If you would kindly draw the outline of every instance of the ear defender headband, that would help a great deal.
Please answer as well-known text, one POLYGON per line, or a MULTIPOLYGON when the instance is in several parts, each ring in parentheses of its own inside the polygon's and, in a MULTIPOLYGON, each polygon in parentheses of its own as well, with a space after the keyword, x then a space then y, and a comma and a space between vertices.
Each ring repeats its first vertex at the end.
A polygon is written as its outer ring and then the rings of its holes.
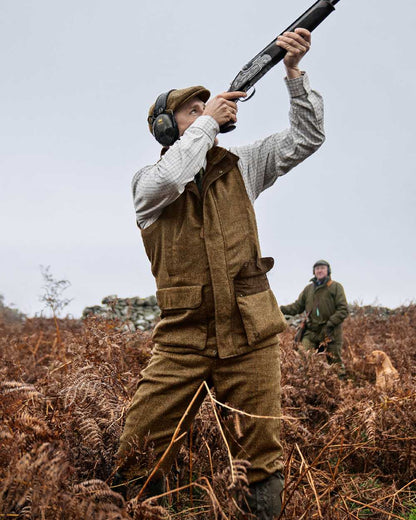
POLYGON ((154 110, 149 122, 152 126, 152 132, 157 141, 164 146, 171 146, 179 137, 179 130, 172 110, 166 111, 168 95, 175 89, 170 90, 170 91, 160 94, 156 100, 154 110))

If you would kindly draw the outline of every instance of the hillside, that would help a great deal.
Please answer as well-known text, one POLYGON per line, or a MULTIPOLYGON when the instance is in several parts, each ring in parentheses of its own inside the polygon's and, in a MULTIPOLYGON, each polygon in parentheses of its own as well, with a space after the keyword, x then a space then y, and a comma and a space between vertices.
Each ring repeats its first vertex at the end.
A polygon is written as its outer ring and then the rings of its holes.
MULTIPOLYGON (((126 502, 109 488, 117 445, 127 407, 143 368, 149 360, 151 348, 150 333, 125 331, 114 321, 91 317, 84 320, 58 320, 58 329, 52 319, 9 320, 0 314, 1 390, 0 461, 0 516, 7 518, 38 519, 190 519, 237 518, 231 495, 244 488, 244 464, 237 462, 231 472, 211 400, 207 399, 169 477, 169 503, 166 509, 147 502, 126 502), (180 491, 176 489, 191 482, 192 486, 180 491)), ((374 308, 356 308, 345 324, 344 357, 348 372, 347 381, 340 381, 322 354, 301 354, 293 348, 293 327, 281 335, 283 410, 283 439, 286 457, 286 500, 283 518, 293 520, 317 518, 328 520, 347 519, 416 519, 416 306, 412 305, 392 311, 374 308), (399 372, 400 382, 387 392, 375 389, 375 367, 368 362, 368 356, 374 349, 386 352, 399 372)), ((221 413, 224 421, 239 421, 235 412, 221 413)), ((152 449, 139 455, 152 467, 152 449)))

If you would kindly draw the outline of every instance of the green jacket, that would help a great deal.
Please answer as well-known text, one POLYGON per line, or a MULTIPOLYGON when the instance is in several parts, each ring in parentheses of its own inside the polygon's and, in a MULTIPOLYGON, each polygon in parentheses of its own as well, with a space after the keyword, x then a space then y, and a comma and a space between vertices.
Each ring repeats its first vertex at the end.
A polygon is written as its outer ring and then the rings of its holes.
POLYGON ((306 311, 309 315, 307 329, 311 330, 315 332, 320 332, 324 326, 332 328, 336 328, 344 321, 348 314, 348 306, 344 290, 341 284, 329 278, 327 282, 318 286, 314 283, 316 279, 312 279, 312 283, 306 286, 295 302, 289 305, 284 305, 280 307, 283 314, 290 315, 296 315, 306 311))

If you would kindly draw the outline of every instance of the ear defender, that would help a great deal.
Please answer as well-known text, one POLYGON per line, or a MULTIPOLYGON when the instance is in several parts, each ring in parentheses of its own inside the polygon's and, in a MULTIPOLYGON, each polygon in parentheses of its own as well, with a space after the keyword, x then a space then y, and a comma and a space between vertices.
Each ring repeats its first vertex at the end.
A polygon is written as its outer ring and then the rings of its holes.
POLYGON ((152 132, 157 141, 164 146, 171 146, 179 137, 179 131, 173 112, 166 109, 168 96, 172 90, 161 94, 160 93, 155 103, 155 107, 151 118, 152 132))

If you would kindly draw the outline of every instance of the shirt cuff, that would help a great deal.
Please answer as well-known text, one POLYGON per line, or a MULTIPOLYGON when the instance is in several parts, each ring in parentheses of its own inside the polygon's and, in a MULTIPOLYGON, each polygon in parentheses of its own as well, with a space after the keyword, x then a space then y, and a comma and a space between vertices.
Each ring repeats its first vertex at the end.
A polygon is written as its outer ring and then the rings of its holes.
POLYGON ((291 79, 285 78, 286 85, 288 89, 291 98, 300 96, 307 95, 311 92, 310 84, 309 83, 309 79, 306 72, 302 72, 301 76, 296 78, 291 79))
POLYGON ((213 140, 214 140, 219 131, 219 126, 216 120, 212 116, 204 115, 200 115, 190 127, 202 129, 201 130, 205 133, 213 140))

